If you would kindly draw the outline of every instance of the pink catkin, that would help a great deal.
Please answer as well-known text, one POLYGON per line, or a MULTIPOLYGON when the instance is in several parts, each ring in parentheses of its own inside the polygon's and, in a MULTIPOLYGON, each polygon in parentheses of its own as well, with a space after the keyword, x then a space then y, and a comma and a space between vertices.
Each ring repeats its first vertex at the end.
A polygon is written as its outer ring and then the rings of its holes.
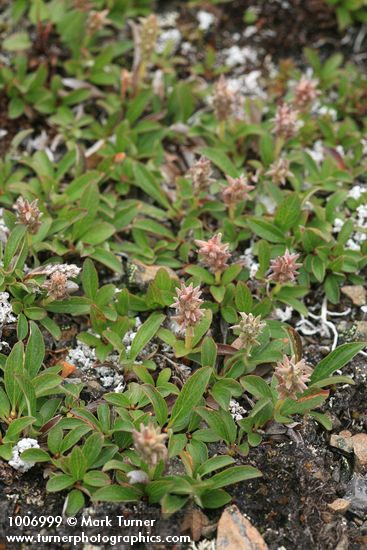
POLYGON ((195 240, 195 244, 199 247, 198 253, 203 264, 210 269, 210 271, 214 273, 221 272, 228 266, 227 262, 231 255, 228 251, 229 245, 221 242, 222 235, 219 232, 207 241, 195 240))
POLYGON ((295 263, 299 256, 299 254, 291 254, 287 249, 285 254, 276 258, 271 260, 270 267, 272 271, 268 278, 276 282, 282 283, 293 282, 298 274, 298 269, 303 265, 300 263, 295 263))

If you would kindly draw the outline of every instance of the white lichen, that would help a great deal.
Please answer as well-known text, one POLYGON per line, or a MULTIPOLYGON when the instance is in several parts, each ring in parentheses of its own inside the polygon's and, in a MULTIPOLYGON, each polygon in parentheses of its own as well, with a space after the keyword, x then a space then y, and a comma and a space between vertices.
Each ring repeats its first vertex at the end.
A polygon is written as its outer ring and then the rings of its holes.
POLYGON ((232 68, 238 65, 246 65, 247 63, 256 64, 258 57, 258 52, 254 49, 247 46, 241 47, 234 45, 229 48, 224 50, 223 52, 225 63, 227 66, 232 68))
POLYGON ((95 349, 94 349, 79 341, 77 347, 69 351, 66 361, 76 366, 86 375, 91 378, 97 378, 103 387, 119 392, 123 391, 126 386, 123 375, 118 372, 120 367, 119 355, 115 353, 111 354, 106 358, 105 365, 98 365, 95 349), (111 363, 111 367, 107 365, 111 363))
POLYGON ((252 247, 248 247, 250 248, 245 249, 244 254, 240 256, 240 258, 243 262, 244 266, 249 270, 249 273, 250 279, 254 279, 256 276, 257 272, 259 268, 259 264, 255 261, 252 251, 252 247))
POLYGON ((215 21, 215 16, 211 13, 204 10, 199 10, 196 15, 199 25, 199 29, 203 31, 208 31, 215 21))
POLYGON ((165 50, 168 45, 170 46, 172 51, 175 52, 177 49, 182 39, 182 36, 180 32, 177 28, 171 28, 173 29, 168 29, 160 33, 157 42, 156 49, 157 53, 161 53, 165 50))
POLYGON ((8 324, 12 323, 16 321, 16 318, 13 313, 11 303, 10 305, 9 298, 9 294, 6 292, 0 292, 0 328, 5 325, 8 324))
POLYGON ((243 419, 247 412, 236 400, 230 400, 229 407, 229 411, 234 420, 238 421, 243 419))
POLYGON ((158 20, 158 24, 161 29, 165 28, 176 27, 179 14, 180 13, 173 11, 169 11, 171 12, 166 12, 163 14, 159 14, 157 18, 158 20))
POLYGON ((5 243, 7 242, 7 239, 9 235, 9 230, 5 223, 3 216, 4 212, 4 208, 0 208, 0 242, 5 243))
POLYGON ((307 147, 306 152, 309 154, 316 164, 320 164, 324 161, 325 157, 324 147, 322 142, 321 140, 317 140, 313 145, 312 149, 308 148, 307 147))
POLYGON ((240 75, 237 77, 229 78, 227 82, 229 87, 233 92, 238 93, 244 96, 250 97, 254 97, 265 98, 266 94, 263 87, 261 86, 260 82, 262 75, 261 71, 257 70, 253 70, 240 75))
POLYGON ((347 196, 348 198, 352 198, 356 200, 359 200, 364 193, 366 193, 366 186, 358 184, 356 185, 354 185, 348 192, 347 196))
POLYGON ((149 478, 146 472, 145 472, 141 470, 134 470, 127 473, 127 477, 130 484, 143 483, 147 483, 149 482, 149 478))
POLYGON ((293 308, 289 306, 286 306, 284 310, 280 308, 275 308, 274 313, 275 317, 282 322, 286 322, 290 320, 292 316, 293 312, 293 308))
POLYGON ((28 449, 36 448, 40 448, 37 440, 29 438, 23 438, 13 447, 12 452, 12 456, 8 464, 14 469, 19 471, 23 473, 26 472, 34 466, 35 462, 26 461, 22 460, 21 456, 24 451, 28 449))
POLYGON ((189 548, 193 550, 216 550, 216 543, 215 539, 210 540, 206 539, 203 539, 203 540, 197 543, 193 542, 192 541, 189 548))

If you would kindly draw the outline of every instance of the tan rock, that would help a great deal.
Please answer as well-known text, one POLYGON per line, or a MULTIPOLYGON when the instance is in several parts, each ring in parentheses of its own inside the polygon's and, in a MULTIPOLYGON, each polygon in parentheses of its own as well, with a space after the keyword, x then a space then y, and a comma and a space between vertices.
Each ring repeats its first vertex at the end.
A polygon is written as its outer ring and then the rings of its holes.
POLYGON ((354 452, 356 459, 356 469, 360 471, 367 471, 367 434, 363 433, 360 433, 353 436, 352 440, 354 452))
POLYGON ((339 432, 339 435, 345 437, 345 438, 349 438, 352 437, 353 433, 348 430, 343 430, 339 432))
POLYGON ((332 434, 330 438, 330 445, 344 452, 349 453, 353 453, 353 449, 352 434, 348 431, 343 431, 338 434, 332 434))
POLYGON ((198 541, 204 536, 206 536, 208 528, 210 524, 208 517, 200 510, 196 508, 187 510, 184 516, 181 526, 180 532, 184 533, 188 532, 192 540, 198 541))
POLYGON ((341 290, 347 297, 351 299, 354 305, 361 306, 365 305, 367 296, 366 289, 361 285, 352 285, 348 286, 349 285, 342 287, 341 290))
POLYGON ((335 550, 348 550, 350 547, 349 540, 348 536, 344 535, 342 535, 336 547, 335 546, 335 550))
POLYGON ((267 550, 268 547, 258 530, 252 525, 248 519, 243 516, 237 507, 234 505, 225 509, 219 521, 218 526, 216 545, 217 550, 267 550))
POLYGON ((172 279, 178 280, 178 277, 174 271, 170 268, 166 266, 154 265, 147 265, 140 261, 135 259, 131 265, 134 270, 132 274, 133 281, 138 287, 143 288, 147 286, 153 280, 160 269, 164 269, 172 279))
POLYGON ((367 341, 367 321, 357 321, 355 324, 356 327, 355 340, 367 341))
POLYGON ((329 509, 338 514, 343 514, 347 511, 350 506, 351 502, 348 500, 343 498, 339 498, 334 501, 333 502, 328 504, 329 509))

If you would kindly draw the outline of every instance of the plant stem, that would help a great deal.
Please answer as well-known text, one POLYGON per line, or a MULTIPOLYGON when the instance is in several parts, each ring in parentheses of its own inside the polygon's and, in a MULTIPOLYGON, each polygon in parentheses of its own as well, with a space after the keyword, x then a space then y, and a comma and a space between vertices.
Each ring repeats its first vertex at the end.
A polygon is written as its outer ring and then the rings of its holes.
POLYGON ((189 350, 193 349, 192 348, 193 330, 192 327, 187 327, 185 337, 185 348, 189 350))
POLYGON ((280 155, 282 148, 284 144, 284 139, 281 137, 277 137, 275 141, 274 154, 274 158, 277 159, 280 155))
POLYGON ((222 141, 224 141, 225 135, 225 130, 226 122, 225 120, 221 120, 219 124, 218 133, 219 139, 222 141))
POLYGON ((221 276, 222 272, 221 271, 217 271, 216 273, 215 271, 215 283, 218 284, 219 284, 221 280, 221 276))
POLYGON ((235 217, 235 204, 231 204, 230 206, 229 204, 228 213, 229 219, 233 221, 235 217))

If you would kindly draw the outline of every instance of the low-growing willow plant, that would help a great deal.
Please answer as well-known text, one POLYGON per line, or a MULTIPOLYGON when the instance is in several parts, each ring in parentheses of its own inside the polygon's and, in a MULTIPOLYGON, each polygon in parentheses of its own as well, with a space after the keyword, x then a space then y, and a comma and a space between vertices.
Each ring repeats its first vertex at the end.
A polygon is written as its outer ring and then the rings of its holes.
MULTIPOLYGON (((251 447, 259 445, 267 424, 272 421, 287 425, 300 415, 310 415, 327 429, 331 429, 329 418, 319 410, 330 393, 323 388, 340 383, 354 383, 349 377, 333 374, 351 360, 364 347, 363 343, 344 344, 329 354, 313 369, 300 358, 296 337, 290 342, 296 354, 279 360, 273 371, 263 376, 248 374, 231 357, 229 367, 222 365, 214 339, 207 337, 202 340, 199 354, 192 354, 199 366, 181 388, 171 381, 172 373, 168 367, 154 376, 142 366, 140 373, 141 383, 131 382, 123 393, 108 393, 96 408, 83 404, 76 389, 68 394, 68 385, 60 387, 60 377, 55 373, 57 367, 34 378, 32 384, 38 397, 34 405, 32 399, 33 391, 24 387, 25 372, 34 369, 34 361, 42 362, 42 336, 34 323, 22 369, 23 375, 16 375, 16 391, 7 378, 7 368, 20 359, 21 343, 16 344, 5 363, 2 418, 9 426, 1 447, 3 457, 9 460, 13 446, 19 438, 30 433, 38 438, 39 448, 25 450, 21 455, 23 461, 49 463, 47 489, 52 492, 68 491, 66 507, 67 513, 74 514, 85 504, 87 498, 97 501, 130 502, 146 497, 152 503, 160 503, 165 514, 173 513, 191 500, 204 508, 223 506, 231 497, 224 487, 262 475, 253 466, 236 466, 235 455, 247 455, 251 447), (246 392, 252 405, 242 419, 235 420, 229 411, 230 399, 243 397, 246 392), (67 394, 62 408, 59 399, 52 406, 47 400, 37 413, 37 401, 56 392, 67 394), (173 459, 182 461, 185 473, 170 475, 170 463, 173 459), (215 443, 225 444, 219 455, 213 448, 215 443), (46 388, 41 383, 42 377, 48 380, 46 388), (41 395, 36 384, 41 384, 41 395)), ((255 322, 257 330, 267 330, 263 323, 255 322)), ((253 342, 250 355, 257 348, 253 342)))
MULTIPOLYGON (((12 447, 22 435, 35 436, 41 432, 61 410, 65 390, 61 386, 64 379, 60 376, 61 366, 42 368, 45 351, 43 336, 35 323, 31 321, 29 325, 29 334, 26 345, 21 340, 16 343, 8 356, 0 355, 0 420, 1 424, 0 435, 0 456, 9 460, 12 453, 12 447)), ((25 320, 20 330, 24 339, 28 336, 28 325, 25 320)))

